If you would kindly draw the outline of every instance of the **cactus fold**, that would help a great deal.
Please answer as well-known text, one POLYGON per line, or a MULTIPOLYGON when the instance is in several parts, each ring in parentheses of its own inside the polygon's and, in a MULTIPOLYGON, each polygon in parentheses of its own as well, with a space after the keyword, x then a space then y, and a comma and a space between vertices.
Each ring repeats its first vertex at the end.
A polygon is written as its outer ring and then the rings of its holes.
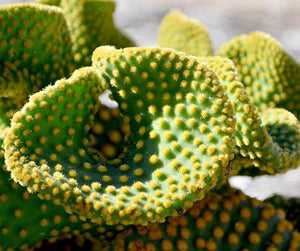
POLYGON ((0 108, 1 119, 7 126, 13 113, 23 105, 29 94, 36 91, 60 78, 67 76, 74 70, 72 47, 71 39, 68 28, 60 8, 37 4, 14 4, 0 7, 0 59, 0 103, 3 104, 0 108))
POLYGON ((242 35, 234 38, 222 46, 217 53, 217 55, 232 59, 236 66, 240 74, 241 80, 244 85, 254 104, 261 110, 262 110, 268 107, 281 107, 286 109, 293 113, 299 118, 300 114, 300 84, 300 67, 284 50, 279 42, 269 35, 262 32, 253 32, 248 35, 242 35))
POLYGON ((231 60, 219 57, 204 57, 199 60, 208 64, 206 65, 213 70, 217 75, 219 80, 227 94, 232 105, 234 116, 236 120, 236 129, 235 134, 236 143, 235 156, 233 162, 233 169, 232 174, 236 174, 241 168, 250 167, 258 167, 260 171, 270 173, 287 171, 289 169, 298 167, 300 163, 300 124, 293 114, 284 109, 275 108, 266 110, 259 114, 256 108, 252 102, 243 85, 239 80, 238 72, 231 60))
POLYGON ((146 226, 136 226, 126 230, 119 234, 111 247, 110 251, 172 251, 217 250, 264 250, 268 251, 275 250, 300 250, 300 234, 293 231, 293 225, 284 218, 284 212, 276 210, 269 203, 265 203, 249 197, 235 190, 231 190, 220 194, 212 193, 205 199, 194 204, 192 208, 182 215, 177 217, 168 217, 165 223, 152 223, 146 226))
POLYGON ((206 192, 217 184, 233 155, 234 143, 233 135, 235 125, 230 104, 215 74, 194 58, 173 50, 154 48, 129 48, 122 50, 115 50, 110 47, 100 47, 93 55, 94 67, 84 68, 75 72, 70 79, 57 81, 55 85, 31 96, 29 102, 13 117, 11 126, 6 135, 5 144, 6 163, 14 179, 46 199, 52 199, 61 204, 70 212, 74 211, 100 224, 145 224, 149 222, 162 221, 169 215, 178 215, 177 209, 191 207, 193 201, 203 197, 206 192), (110 111, 99 103, 98 96, 108 87, 119 106, 119 112, 110 111))
POLYGON ((182 51, 192 55, 199 56, 212 56, 213 52, 212 45, 209 34, 205 26, 197 21, 196 19, 190 18, 185 15, 179 11, 172 11, 163 18, 159 31, 158 45, 162 47, 167 47, 182 51))

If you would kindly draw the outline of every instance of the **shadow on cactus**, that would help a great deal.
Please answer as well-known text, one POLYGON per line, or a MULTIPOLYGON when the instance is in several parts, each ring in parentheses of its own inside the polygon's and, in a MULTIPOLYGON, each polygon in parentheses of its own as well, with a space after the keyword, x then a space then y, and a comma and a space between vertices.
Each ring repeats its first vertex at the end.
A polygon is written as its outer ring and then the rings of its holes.
POLYGON ((47 87, 44 91, 34 94, 20 112, 15 113, 5 141, 6 163, 14 179, 29 187, 30 191, 38 192, 42 198, 51 199, 66 206, 67 211, 75 211, 97 223, 117 224, 144 224, 148 222, 163 221, 167 215, 177 215, 179 209, 191 207, 193 201, 203 197, 205 193, 219 182, 226 167, 231 159, 234 146, 233 134, 235 125, 230 104, 214 73, 194 58, 172 50, 155 48, 130 48, 122 50, 115 50, 110 47, 101 47, 93 53, 94 67, 84 68, 75 72, 70 79, 57 81, 55 85, 47 87), (100 103, 98 98, 108 87, 119 105, 120 117, 112 118, 109 113, 100 103), (119 121, 119 126, 113 129, 111 119, 119 121), (103 144, 107 137, 113 139, 110 145, 103 144), (107 131, 110 126, 113 131, 107 131))

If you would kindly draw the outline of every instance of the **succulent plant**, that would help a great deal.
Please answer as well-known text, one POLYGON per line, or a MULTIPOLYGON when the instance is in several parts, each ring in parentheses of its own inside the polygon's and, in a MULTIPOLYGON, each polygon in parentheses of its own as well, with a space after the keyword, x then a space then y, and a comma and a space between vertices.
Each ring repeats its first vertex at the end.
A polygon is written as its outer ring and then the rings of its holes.
POLYGON ((32 251, 59 250, 139 251, 246 250, 300 250, 300 238, 298 227, 295 206, 288 207, 283 199, 269 199, 275 206, 249 197, 229 187, 226 180, 232 175, 246 173, 253 175, 282 172, 300 165, 299 93, 299 67, 272 37, 260 32, 236 38, 222 47, 214 58, 210 39, 206 27, 176 11, 169 13, 162 22, 159 38, 160 47, 137 47, 118 49, 112 46, 102 46, 93 51, 98 45, 109 44, 120 48, 134 44, 115 27, 112 15, 115 9, 115 0, 38 0, 39 4, 22 4, 0 7, 0 55, 3 60, 0 65, 0 146, 4 140, 0 155, 0 251, 28 250, 32 251), (118 107, 109 107, 101 98, 107 91, 118 107), (92 65, 77 70, 69 77, 74 68, 90 64, 92 60, 92 65))
POLYGON ((213 51, 212 44, 206 27, 195 19, 186 16, 182 13, 177 10, 169 13, 164 17, 160 26, 158 41, 158 45, 162 47, 167 47, 182 51, 192 55, 199 56, 213 56, 213 51))
POLYGON ((111 247, 110 251, 145 251, 149 250, 154 251, 158 250, 163 251, 225 250, 264 250, 268 251, 275 250, 300 250, 300 234, 293 231, 293 225, 284 218, 284 212, 276 210, 269 203, 265 203, 249 197, 235 190, 229 189, 228 191, 219 193, 211 193, 208 197, 201 201, 194 203, 193 207, 188 210, 186 214, 175 217, 168 217, 165 223, 152 223, 146 226, 137 226, 126 230, 118 235, 115 242, 111 247))
POLYGON ((280 43, 268 34, 261 32, 253 32, 248 35, 242 35, 234 38, 224 45, 217 51, 217 55, 232 59, 238 70, 242 81, 254 104, 261 110, 262 110, 268 107, 280 107, 285 108, 293 113, 299 118, 300 114, 300 106, 299 102, 300 96, 300 88, 299 84, 300 78, 300 67, 291 56, 287 54, 280 43))

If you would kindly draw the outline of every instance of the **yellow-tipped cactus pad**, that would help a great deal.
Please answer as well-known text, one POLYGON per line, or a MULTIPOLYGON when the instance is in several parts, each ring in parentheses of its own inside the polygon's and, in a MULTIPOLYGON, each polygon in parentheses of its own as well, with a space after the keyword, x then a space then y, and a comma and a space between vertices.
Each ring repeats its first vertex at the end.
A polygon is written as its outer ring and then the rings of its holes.
POLYGON ((262 32, 253 32, 248 35, 243 35, 232 39, 221 47, 217 53, 217 55, 232 59, 236 66, 240 74, 242 83, 244 84, 248 93, 257 107, 262 110, 268 107, 281 107, 287 109, 293 113, 299 118, 300 116, 300 84, 300 67, 284 50, 279 42, 269 35, 262 32))
POLYGON ((192 55, 199 56, 212 56, 213 54, 212 44, 207 30, 205 26, 198 22, 196 19, 190 18, 178 11, 170 11, 164 18, 161 24, 159 32, 158 45, 162 47, 166 47, 175 49, 192 55))
POLYGON ((147 48, 129 48, 121 50, 115 50, 110 47, 101 47, 94 52, 93 59, 94 67, 80 69, 74 73, 70 79, 57 81, 55 85, 47 87, 44 91, 32 95, 28 103, 13 117, 11 127, 6 134, 5 145, 6 163, 14 179, 27 186, 32 191, 38 192, 42 198, 54 200, 56 203, 63 204, 68 211, 73 211, 98 223, 115 224, 145 224, 149 222, 164 221, 166 216, 178 215, 178 211, 192 206, 192 202, 204 196, 206 192, 217 184, 233 156, 235 124, 231 105, 215 74, 194 57, 188 57, 171 49, 147 48), (119 105, 118 109, 111 109, 99 103, 98 96, 108 88, 119 105))

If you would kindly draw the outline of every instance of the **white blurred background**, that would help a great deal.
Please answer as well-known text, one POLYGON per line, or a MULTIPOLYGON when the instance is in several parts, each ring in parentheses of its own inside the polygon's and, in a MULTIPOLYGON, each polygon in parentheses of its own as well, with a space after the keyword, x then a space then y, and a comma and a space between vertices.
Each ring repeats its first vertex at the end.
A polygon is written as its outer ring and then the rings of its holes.
MULTIPOLYGON (((260 30, 269 33, 283 44, 286 50, 300 63, 300 0, 222 0, 133 0, 119 0, 115 14, 115 18, 117 25, 125 31, 140 46, 155 45, 156 43, 159 25, 163 16, 172 9, 179 9, 189 16, 196 18, 208 27, 216 51, 221 44, 229 40, 231 37, 256 30, 260 30)), ((250 195, 255 196, 262 199, 274 193, 278 193, 288 196, 300 196, 300 169, 290 171, 286 174, 269 177, 261 177, 254 179, 243 177, 235 177, 231 180, 232 184, 237 186, 250 195)), ((21 2, 34 2, 32 1, 0 0, 0 4, 5 4, 21 2)))

